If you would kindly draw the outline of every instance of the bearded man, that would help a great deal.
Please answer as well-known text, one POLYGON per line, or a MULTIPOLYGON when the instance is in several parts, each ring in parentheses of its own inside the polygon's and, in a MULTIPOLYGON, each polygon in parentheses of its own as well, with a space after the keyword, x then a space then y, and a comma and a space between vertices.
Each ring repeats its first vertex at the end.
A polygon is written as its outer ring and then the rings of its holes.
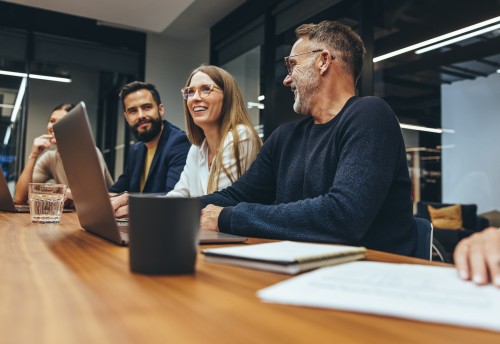
POLYGON ((361 38, 350 28, 337 22, 325 21, 318 24, 304 24, 296 29, 297 42, 293 45, 290 56, 284 58, 287 74, 283 82, 294 94, 294 112, 308 116, 304 119, 284 124, 273 132, 263 146, 257 158, 246 173, 231 186, 223 190, 201 198, 205 207, 202 211, 201 228, 246 236, 287 240, 325 242, 359 246, 406 255, 415 255, 416 225, 412 213, 411 185, 402 134, 397 118, 387 103, 377 97, 356 97, 355 84, 361 73, 365 48, 361 38))
POLYGON ((130 147, 126 166, 123 173, 109 189, 110 193, 131 192, 156 193, 166 193, 173 189, 178 180, 183 169, 190 146, 185 132, 163 119, 164 113, 164 106, 161 102, 159 93, 154 85, 144 82, 134 81, 124 86, 120 92, 119 97, 123 105, 125 118, 131 130, 138 141, 130 147))

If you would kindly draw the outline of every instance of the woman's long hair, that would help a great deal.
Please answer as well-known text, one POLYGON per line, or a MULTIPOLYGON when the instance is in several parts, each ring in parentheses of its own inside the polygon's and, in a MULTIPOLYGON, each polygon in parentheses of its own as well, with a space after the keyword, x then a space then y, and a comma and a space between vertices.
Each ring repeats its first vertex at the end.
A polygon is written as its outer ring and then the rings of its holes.
MULTIPOLYGON (((223 171, 232 183, 238 179, 243 173, 240 161, 239 141, 240 139, 237 128, 240 124, 245 126, 249 135, 254 145, 260 149, 262 143, 249 117, 239 88, 234 78, 228 72, 221 68, 211 65, 202 65, 191 72, 185 86, 188 87, 194 74, 201 72, 209 76, 217 86, 221 88, 223 92, 223 102, 221 110, 221 115, 219 119, 219 136, 220 140, 218 144, 215 160, 211 167, 210 172, 207 190, 208 194, 218 190, 219 176, 223 171), (237 166, 237 176, 233 176, 229 170, 222 163, 224 143, 230 132, 233 136, 233 152, 237 166)), ((187 100, 184 100, 184 114, 186 122, 188 137, 191 143, 199 147, 201 146, 205 138, 205 134, 201 128, 195 124, 187 106, 187 100)))

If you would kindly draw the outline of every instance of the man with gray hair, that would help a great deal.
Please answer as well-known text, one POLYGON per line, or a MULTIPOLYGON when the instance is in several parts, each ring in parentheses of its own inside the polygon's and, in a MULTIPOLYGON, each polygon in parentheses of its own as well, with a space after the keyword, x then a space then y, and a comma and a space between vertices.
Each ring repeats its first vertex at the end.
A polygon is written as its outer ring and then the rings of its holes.
POLYGON ((303 241, 326 242, 353 245, 362 245, 372 249, 407 255, 415 255, 416 237, 416 226, 412 213, 411 185, 402 133, 396 116, 384 101, 375 97, 356 97, 355 84, 361 72, 365 48, 361 39, 351 28, 336 22, 325 21, 318 24, 305 24, 296 29, 297 40, 293 46, 290 55, 284 59, 287 74, 283 82, 294 94, 294 111, 307 117, 299 121, 284 124, 272 133, 249 170, 231 186, 219 192, 202 197, 203 206, 201 228, 248 236, 303 241))

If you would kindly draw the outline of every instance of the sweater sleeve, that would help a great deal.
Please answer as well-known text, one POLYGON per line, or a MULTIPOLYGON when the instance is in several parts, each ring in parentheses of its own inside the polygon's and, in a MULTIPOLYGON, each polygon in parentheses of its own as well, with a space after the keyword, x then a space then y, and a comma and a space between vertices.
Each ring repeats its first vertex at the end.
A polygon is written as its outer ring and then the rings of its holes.
MULTIPOLYGON (((242 195, 236 199, 242 202, 224 205, 235 205, 225 212, 225 219, 230 218, 230 223, 221 223, 223 229, 227 232, 240 235, 304 241, 321 241, 353 244, 360 243, 376 217, 389 192, 395 177, 395 171, 401 157, 403 148, 401 133, 397 120, 391 109, 381 100, 364 102, 362 106, 357 106, 342 126, 342 133, 335 149, 340 150, 338 167, 331 186, 327 193, 315 197, 282 204, 261 204, 264 202, 248 202, 242 195)), ((260 169, 268 151, 267 149, 257 165, 253 165, 251 169, 254 174, 260 169)), ((244 194, 247 190, 240 187, 236 190, 244 194)), ((322 178, 319 170, 317 178, 322 178)), ((264 180, 270 176, 263 175, 264 180)), ((231 190, 233 195, 237 192, 231 190)))
POLYGON ((50 164, 50 155, 45 152, 37 159, 33 172, 32 179, 33 184, 34 183, 42 183, 46 182, 52 178, 54 178, 52 177, 49 171, 48 164, 50 164))
MULTIPOLYGON (((276 130, 265 143, 254 161, 246 172, 236 181, 230 186, 218 192, 205 196, 201 197, 202 206, 204 207, 209 204, 214 204, 220 206, 233 206, 241 202, 247 202, 267 204, 273 203, 275 199, 276 190, 274 172, 271 157, 276 136, 276 130)), ((251 146, 246 149, 256 149, 251 146)))

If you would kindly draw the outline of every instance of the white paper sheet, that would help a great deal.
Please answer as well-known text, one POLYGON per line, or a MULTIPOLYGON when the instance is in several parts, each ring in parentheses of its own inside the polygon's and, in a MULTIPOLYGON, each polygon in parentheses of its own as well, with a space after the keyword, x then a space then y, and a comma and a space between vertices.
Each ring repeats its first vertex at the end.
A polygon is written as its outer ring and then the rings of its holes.
POLYGON ((440 323, 500 331, 500 289, 490 286, 479 286, 460 280, 455 269, 443 267, 416 265, 369 262, 353 262, 346 264, 324 268, 298 276, 259 291, 258 295, 263 301, 305 306, 328 308, 390 316, 440 323))

